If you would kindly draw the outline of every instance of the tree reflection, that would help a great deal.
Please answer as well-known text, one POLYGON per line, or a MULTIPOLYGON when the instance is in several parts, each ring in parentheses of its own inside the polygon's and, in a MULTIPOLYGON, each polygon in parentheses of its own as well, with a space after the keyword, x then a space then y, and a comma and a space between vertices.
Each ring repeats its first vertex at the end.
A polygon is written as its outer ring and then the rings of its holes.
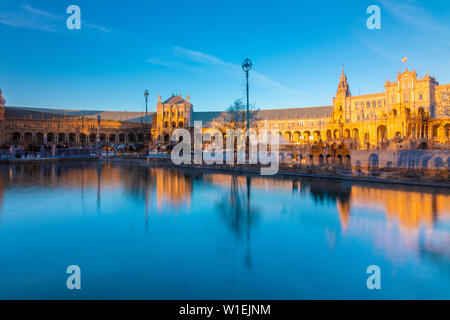
POLYGON ((251 237, 251 229, 257 221, 258 214, 258 210, 252 206, 251 199, 251 177, 245 177, 245 188, 242 187, 238 176, 232 175, 231 177, 230 190, 222 196, 220 201, 217 204, 218 211, 221 217, 227 224, 230 229, 237 239, 242 239, 245 235, 246 243, 246 253, 244 261, 246 267, 251 268, 252 264, 251 249, 250 243, 251 237))

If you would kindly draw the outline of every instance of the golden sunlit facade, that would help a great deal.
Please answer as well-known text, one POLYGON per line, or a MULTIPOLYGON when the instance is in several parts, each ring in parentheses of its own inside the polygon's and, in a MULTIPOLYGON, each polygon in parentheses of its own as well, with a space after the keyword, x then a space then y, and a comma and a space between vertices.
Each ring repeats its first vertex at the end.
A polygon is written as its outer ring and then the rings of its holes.
MULTIPOLYGON (((332 106, 263 110, 256 111, 251 125, 259 130, 265 128, 279 130, 283 143, 305 145, 315 144, 320 148, 326 144, 341 143, 348 150, 448 149, 450 142, 450 84, 441 85, 431 76, 418 77, 417 72, 406 69, 403 73, 398 73, 396 81, 385 80, 384 92, 372 94, 353 96, 344 69, 340 77, 336 94, 332 99, 332 106)), ((63 143, 74 145, 94 144, 99 141, 104 144, 170 143, 172 134, 175 129, 182 128, 192 130, 194 121, 202 121, 203 128, 221 128, 228 112, 195 112, 189 96, 173 95, 162 103, 159 95, 156 111, 146 115, 141 112, 79 111, 6 107, 0 91, 0 144, 41 144, 63 143)))
POLYGON ((439 85, 435 78, 428 74, 420 79, 415 71, 406 70, 402 73, 398 73, 396 82, 385 81, 385 92, 365 95, 353 96, 344 70, 341 74, 336 95, 332 98, 332 107, 324 107, 272 110, 259 112, 259 116, 256 120, 258 128, 264 128, 267 122, 269 129, 278 129, 285 141, 298 144, 320 142, 344 142, 348 148, 368 150, 378 147, 382 149, 411 149, 411 141, 415 142, 414 147, 424 142, 437 148, 444 147, 450 143, 449 137, 450 125, 450 85, 439 85))
POLYGON ((162 142, 169 143, 173 130, 180 128, 184 128, 186 129, 192 127, 192 119, 193 107, 190 101, 189 93, 186 98, 187 99, 182 98, 181 94, 177 95, 173 95, 162 103, 161 98, 159 94, 158 99, 156 115, 156 126, 153 126, 152 137, 155 137, 156 142, 162 142))
POLYGON ((422 78, 418 78, 416 72, 406 70, 402 73, 398 73, 396 81, 392 82, 387 80, 385 84, 385 91, 381 93, 352 97, 344 70, 341 76, 336 95, 333 99, 333 116, 326 134, 327 139, 335 138, 353 139, 359 148, 368 148, 375 146, 389 147, 389 143, 400 143, 406 139, 418 141, 422 140, 436 145, 449 143, 450 115, 450 85, 439 85, 435 78, 428 74, 422 78))
MULTIPOLYGON (((344 69, 341 74, 335 97, 332 98, 332 106, 263 110, 256 111, 251 125, 259 130, 265 128, 278 130, 284 142, 294 144, 343 143, 347 149, 359 150, 412 149, 422 148, 433 149, 445 149, 449 146, 450 118, 450 85, 439 85, 435 78, 429 75, 418 77, 417 72, 406 69, 403 73, 398 73, 396 81, 385 81, 384 92, 372 94, 353 96, 344 69)), ((171 97, 163 103, 158 99, 156 124, 153 128, 152 136, 159 137, 158 142, 169 143, 172 132, 177 128, 192 128, 194 121, 202 121, 203 129, 214 128, 222 129, 227 112, 194 112, 188 96, 186 100, 178 95, 171 97)))
POLYGON ((25 146, 32 145, 53 145, 64 144, 74 146, 88 146, 100 143, 104 145, 132 145, 143 144, 150 139, 150 124, 143 113, 139 112, 84 111, 76 111, 49 109, 21 108, 17 107, 5 107, 4 100, 0 93, 0 146, 19 145, 25 146))

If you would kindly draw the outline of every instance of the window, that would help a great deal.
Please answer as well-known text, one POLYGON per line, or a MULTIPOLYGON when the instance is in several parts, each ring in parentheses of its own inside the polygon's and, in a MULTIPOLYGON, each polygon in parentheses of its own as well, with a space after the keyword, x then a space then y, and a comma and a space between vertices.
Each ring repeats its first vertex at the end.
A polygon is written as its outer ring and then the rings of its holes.
POLYGON ((375 108, 376 106, 376 101, 373 101, 372 103, 372 107, 375 108))
POLYGON ((449 95, 446 91, 445 93, 443 93, 442 97, 443 101, 448 101, 449 99, 449 95))
POLYGON ((359 104, 357 102, 355 105, 356 110, 357 109, 359 108, 359 104))
POLYGON ((409 92, 405 92, 404 95, 404 100, 405 102, 409 102, 409 92))
POLYGON ((382 107, 382 101, 380 101, 382 100, 378 101, 378 107, 382 107))
POLYGON ((421 92, 419 95, 419 100, 423 100, 423 95, 421 92))
POLYGON ((370 108, 370 102, 367 102, 366 106, 368 107, 366 108, 370 108))

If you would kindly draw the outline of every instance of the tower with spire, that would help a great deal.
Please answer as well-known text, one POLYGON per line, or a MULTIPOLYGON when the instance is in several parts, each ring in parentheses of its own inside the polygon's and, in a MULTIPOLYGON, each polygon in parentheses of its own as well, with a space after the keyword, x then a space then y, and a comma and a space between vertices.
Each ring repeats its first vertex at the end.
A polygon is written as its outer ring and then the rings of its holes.
MULTIPOLYGON (((333 99, 333 117, 332 122, 335 124, 343 124, 350 120, 351 116, 351 94, 344 68, 343 67, 342 73, 340 77, 336 95, 333 99)), ((342 137, 342 132, 340 132, 339 137, 342 137)))

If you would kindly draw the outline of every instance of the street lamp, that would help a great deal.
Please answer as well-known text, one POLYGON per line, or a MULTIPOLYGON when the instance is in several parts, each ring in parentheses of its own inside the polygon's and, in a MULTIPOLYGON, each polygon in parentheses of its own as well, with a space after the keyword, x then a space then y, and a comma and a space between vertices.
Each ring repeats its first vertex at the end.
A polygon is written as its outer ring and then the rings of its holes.
POLYGON ((97 152, 98 156, 101 156, 102 143, 101 142, 100 136, 101 118, 100 114, 98 114, 97 117, 97 152))
MULTIPOLYGON (((145 116, 145 122, 146 120, 145 131, 148 127, 147 128, 148 108, 148 102, 149 92, 147 89, 144 91, 145 103, 146 101, 145 116)), ((147 152, 147 148, 145 142, 144 143, 144 147, 147 152)), ((144 135, 144 141, 146 140, 145 138, 145 134, 148 132, 145 132, 144 135)))
POLYGON ((249 71, 250 71, 252 67, 252 63, 250 59, 246 58, 248 59, 245 59, 242 65, 243 72, 244 71, 246 74, 246 87, 247 105, 247 114, 246 112, 247 120, 247 132, 249 132, 249 86, 248 82, 249 78, 249 71))
POLYGON ((145 116, 147 120, 147 115, 148 111, 147 107, 148 105, 148 101, 149 91, 146 89, 144 93, 144 95, 146 103, 145 116))

